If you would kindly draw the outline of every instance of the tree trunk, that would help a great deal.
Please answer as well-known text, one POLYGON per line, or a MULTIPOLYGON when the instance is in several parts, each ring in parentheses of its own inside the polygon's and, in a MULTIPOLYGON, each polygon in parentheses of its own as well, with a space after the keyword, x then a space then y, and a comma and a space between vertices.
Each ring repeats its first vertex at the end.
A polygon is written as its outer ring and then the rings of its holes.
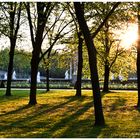
POLYGON ((20 22, 21 9, 22 3, 20 3, 19 8, 20 9, 17 9, 18 12, 17 17, 15 17, 16 13, 17 3, 16 2, 14 3, 9 3, 10 9, 10 14, 9 12, 10 19, 9 26, 10 30, 9 34, 10 32, 9 40, 10 38, 10 45, 9 60, 8 70, 7 83, 6 94, 4 95, 9 96, 11 96, 11 85, 12 77, 13 67, 14 55, 16 43, 18 30, 19 30, 20 22), (15 25, 15 22, 15 18, 17 18, 17 21, 15 25))
POLYGON ((82 73, 83 61, 82 54, 82 50, 83 38, 82 40, 81 35, 82 35, 79 31, 78 36, 79 41, 78 50, 78 67, 77 76, 76 87, 75 85, 76 89, 76 96, 81 96, 81 89, 82 77, 82 73))
POLYGON ((104 92, 108 92, 109 90, 109 86, 108 88, 109 82, 109 75, 110 71, 109 64, 109 59, 108 61, 109 57, 110 48, 109 45, 109 28, 108 21, 106 21, 105 24, 105 31, 104 29, 105 35, 105 41, 104 39, 105 47, 105 59, 104 57, 105 61, 104 64, 105 62, 104 67, 104 85, 103 90, 104 92))
POLYGON ((16 40, 10 39, 11 47, 10 46, 9 59, 8 70, 7 83, 6 94, 4 95, 8 96, 11 96, 11 83, 12 79, 13 67, 14 56, 14 52, 15 48, 16 40))
MULTIPOLYGON (((47 81, 47 87, 46 91, 50 91, 49 78, 49 64, 48 64, 46 72, 46 76, 47 80, 46 83, 47 81)), ((47 59, 49 60, 50 59, 50 55, 52 50, 51 48, 50 51, 48 53, 47 59)))
POLYGON ((31 81, 30 92, 30 96, 29 103, 30 105, 34 105, 37 104, 36 98, 36 94, 37 82, 37 75, 38 69, 39 55, 37 48, 35 48, 32 53, 31 66, 31 81))
POLYGON ((139 14, 140 8, 140 4, 138 4, 138 38, 137 51, 137 77, 138 91, 138 98, 137 107, 139 107, 140 109, 140 12, 139 14))
POLYGON ((47 92, 50 91, 49 80, 49 68, 47 68, 46 73, 46 90, 47 92))
POLYGON ((75 2, 77 3, 74 3, 74 7, 75 7, 76 14, 81 31, 82 30, 84 37, 88 52, 89 59, 90 71, 91 75, 91 79, 93 91, 94 104, 95 118, 95 125, 102 126, 105 124, 103 113, 102 106, 100 91, 99 82, 97 67, 96 52, 95 46, 94 46, 91 35, 86 22, 84 17, 84 13, 82 7, 81 9, 81 4, 79 2, 75 2))
POLYGON ((36 99, 37 77, 38 67, 40 59, 41 49, 42 44, 43 40, 43 34, 47 20, 48 17, 46 16, 48 13, 48 11, 50 15, 50 13, 49 8, 51 4, 52 3, 47 3, 47 4, 39 2, 37 2, 37 16, 38 14, 37 20, 37 24, 35 36, 34 36, 33 32, 33 28, 31 27, 33 27, 31 17, 30 8, 30 4, 28 3, 26 7, 30 29, 32 44, 33 48, 31 64, 31 78, 30 95, 29 104, 32 105, 38 104, 37 103, 36 99))
POLYGON ((108 62, 105 62, 105 68, 104 79, 104 83, 103 92, 108 92, 109 90, 109 85, 108 87, 109 83, 109 74, 110 70, 109 67, 108 62))

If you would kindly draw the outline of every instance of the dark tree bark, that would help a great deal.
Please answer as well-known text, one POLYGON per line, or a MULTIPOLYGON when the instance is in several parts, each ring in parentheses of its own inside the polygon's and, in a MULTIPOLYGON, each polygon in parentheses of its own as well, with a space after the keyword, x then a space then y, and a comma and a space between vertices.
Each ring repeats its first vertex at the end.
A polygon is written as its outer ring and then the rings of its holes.
POLYGON ((75 2, 77 3, 74 3, 74 5, 76 13, 77 18, 80 28, 81 29, 84 36, 84 37, 88 52, 89 62, 90 67, 91 79, 93 91, 94 104, 95 116, 95 125, 102 126, 105 124, 103 113, 102 106, 100 91, 99 82, 97 67, 97 64, 96 51, 95 47, 93 43, 91 35, 86 22, 84 17, 84 13, 80 3, 79 2, 75 2))
POLYGON ((47 68, 46 73, 46 85, 47 89, 46 90, 47 92, 50 91, 49 76, 49 68, 47 68))
POLYGON ((37 78, 38 66, 38 61, 39 53, 38 55, 39 50, 35 49, 34 49, 32 53, 31 66, 31 79, 30 94, 30 98, 29 103, 30 105, 34 105, 37 104, 36 95, 37 82, 37 78))
POLYGON ((82 36, 81 32, 79 32, 78 35, 78 39, 79 43, 78 48, 78 67, 77 76, 76 87, 75 85, 76 89, 76 96, 81 96, 81 90, 82 76, 83 61, 82 54, 82 48, 83 40, 81 36, 82 36))
MULTIPOLYGON (((49 76, 49 64, 48 64, 46 72, 46 77, 47 89, 46 90, 47 92, 50 91, 50 87, 49 76)), ((50 55, 52 50, 51 48, 49 52, 48 53, 48 57, 47 55, 48 61, 50 59, 50 55)))
POLYGON ((138 91, 138 98, 137 107, 140 108, 140 5, 138 2, 138 38, 137 51, 137 77, 138 91))
POLYGON ((17 10, 18 4, 16 3, 11 3, 10 6, 10 10, 11 10, 9 14, 10 14, 10 37, 9 35, 10 42, 10 46, 9 59, 8 70, 7 83, 6 94, 4 95, 9 96, 11 96, 11 83, 12 79, 13 67, 14 55, 16 43, 18 30, 19 30, 20 19, 21 11, 21 2, 20 4, 18 9, 17 10), (18 11, 17 19, 16 28, 15 26, 16 11, 18 11))
POLYGON ((105 24, 105 32, 104 30, 105 34, 105 56, 104 60, 105 58, 104 67, 104 85, 103 90, 104 92, 108 92, 109 90, 109 76, 110 72, 109 59, 108 61, 109 57, 109 53, 110 51, 109 40, 108 36, 109 30, 109 26, 107 21, 105 24))
POLYGON ((6 92, 6 96, 11 96, 11 85, 12 79, 13 65, 14 58, 15 44, 16 42, 12 39, 10 39, 10 41, 11 47, 10 45, 9 59, 8 69, 7 78, 7 85, 6 92))
POLYGON ((105 62, 105 66, 103 67, 105 67, 104 80, 104 85, 103 90, 104 92, 108 92, 109 90, 109 72, 110 74, 109 63, 107 62, 105 62))

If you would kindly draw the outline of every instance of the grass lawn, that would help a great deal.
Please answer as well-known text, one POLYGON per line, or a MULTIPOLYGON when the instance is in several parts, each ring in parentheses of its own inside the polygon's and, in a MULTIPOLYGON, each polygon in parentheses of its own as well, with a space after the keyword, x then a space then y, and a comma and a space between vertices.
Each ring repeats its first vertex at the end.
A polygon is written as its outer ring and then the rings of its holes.
POLYGON ((102 97, 103 101, 103 108, 106 124, 104 127, 94 127, 94 113, 92 93, 93 92, 84 90, 82 98, 74 97, 76 91, 72 90, 53 90, 47 93, 43 93, 42 91, 38 91, 37 98, 38 104, 35 106, 28 106, 28 99, 29 91, 13 91, 13 96, 9 97, 4 96, 5 91, 0 91, 0 138, 10 138, 16 137, 20 138, 24 137, 31 138, 44 138, 42 137, 51 138, 63 138, 61 137, 70 138, 78 138, 82 137, 87 138, 91 137, 110 138, 122 137, 133 138, 140 137, 140 112, 134 108, 137 102, 137 92, 131 92, 127 91, 121 92, 113 92, 106 94, 102 97))

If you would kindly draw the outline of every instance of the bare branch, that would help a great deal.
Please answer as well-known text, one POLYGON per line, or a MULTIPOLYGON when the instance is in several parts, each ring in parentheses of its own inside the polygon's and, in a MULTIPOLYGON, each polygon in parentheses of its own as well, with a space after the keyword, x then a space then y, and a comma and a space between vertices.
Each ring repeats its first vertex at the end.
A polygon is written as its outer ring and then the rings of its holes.
POLYGON ((44 39, 48 33, 55 25, 59 20, 62 15, 64 11, 64 9, 59 16, 60 17, 56 17, 55 15, 55 20, 53 24, 51 26, 46 32, 43 38, 44 41, 44 39))
POLYGON ((35 38, 34 39, 33 27, 32 23, 31 18, 30 5, 28 1, 27 5, 25 2, 25 5, 28 17, 29 24, 31 37, 32 43, 33 48, 34 48, 35 38))

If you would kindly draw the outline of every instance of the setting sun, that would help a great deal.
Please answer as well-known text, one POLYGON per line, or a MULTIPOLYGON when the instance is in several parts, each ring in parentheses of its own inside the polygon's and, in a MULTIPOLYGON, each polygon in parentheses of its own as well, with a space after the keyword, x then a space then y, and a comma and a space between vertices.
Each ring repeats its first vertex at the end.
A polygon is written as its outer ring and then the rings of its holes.
POLYGON ((120 45, 122 45, 120 46, 126 49, 127 49, 131 48, 134 43, 136 43, 137 37, 137 33, 138 29, 137 24, 132 24, 126 29, 128 30, 125 30, 123 34, 121 34, 119 38, 121 41, 120 45))

